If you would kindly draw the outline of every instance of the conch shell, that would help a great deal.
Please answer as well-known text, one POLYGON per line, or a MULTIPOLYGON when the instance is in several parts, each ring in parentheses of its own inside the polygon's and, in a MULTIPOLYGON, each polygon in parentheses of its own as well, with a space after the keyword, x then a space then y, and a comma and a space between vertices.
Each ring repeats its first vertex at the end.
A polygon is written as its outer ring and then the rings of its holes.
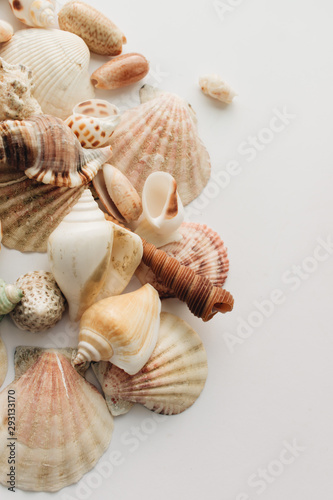
POLYGON ((71 130, 58 118, 47 115, 41 115, 22 121, 7 121, 0 123, 0 169, 4 165, 13 169, 23 171, 27 177, 47 184, 51 184, 60 187, 75 187, 86 184, 91 181, 99 169, 113 154, 109 146, 100 149, 88 150, 82 148, 78 140, 71 130))
POLYGON ((76 105, 73 110, 73 114, 65 120, 65 124, 69 126, 77 137, 80 142, 82 147, 93 148, 99 147, 106 143, 110 138, 120 120, 119 109, 107 101, 97 99, 87 100, 76 105))
POLYGON ((55 0, 9 0, 9 3, 15 16, 22 22, 27 25, 33 27, 48 28, 56 24, 55 7, 55 0))
POLYGON ((202 276, 198 275, 190 268, 180 264, 175 258, 169 256, 161 250, 159 250, 153 245, 143 240, 143 262, 155 272, 156 277, 161 279, 164 285, 172 290, 176 297, 186 303, 193 314, 198 317, 206 321, 210 320, 216 313, 220 312, 224 313, 232 310, 234 302, 232 295, 225 289, 213 286, 209 279, 202 276))
POLYGON ((101 300, 89 308, 82 316, 80 326, 78 354, 73 364, 78 365, 86 361, 110 361, 131 375, 137 373, 146 363, 154 350, 157 340, 160 321, 160 314, 161 304, 156 290, 149 285, 145 286, 134 292, 101 300))
POLYGON ((18 288, 14 285, 7 284, 0 278, 0 322, 3 318, 3 316, 11 312, 21 300, 23 296, 23 292, 18 288))
POLYGON ((2 386, 6 377, 8 368, 8 360, 6 347, 3 341, 0 336, 0 387, 2 386))
POLYGON ((14 30, 12 26, 7 22, 3 20, 0 20, 0 43, 9 41, 12 37, 14 33, 14 30))
POLYGON ((177 190, 177 184, 174 178, 166 172, 155 172, 149 175, 144 185, 142 196, 142 200, 144 220, 139 225, 135 232, 151 243, 158 247, 165 245, 172 242, 182 240, 182 235, 177 231, 184 219, 184 208, 177 190))
POLYGON ((16 401, 15 430, 16 464, 16 487, 23 490, 53 492, 61 489, 79 481, 83 475, 92 469, 109 446, 113 430, 113 419, 108 410, 104 400, 95 387, 90 384, 72 368, 70 358, 54 350, 48 350, 41 355, 30 368, 0 393, 0 483, 8 487, 8 409, 8 398, 11 394, 11 402, 16 401))

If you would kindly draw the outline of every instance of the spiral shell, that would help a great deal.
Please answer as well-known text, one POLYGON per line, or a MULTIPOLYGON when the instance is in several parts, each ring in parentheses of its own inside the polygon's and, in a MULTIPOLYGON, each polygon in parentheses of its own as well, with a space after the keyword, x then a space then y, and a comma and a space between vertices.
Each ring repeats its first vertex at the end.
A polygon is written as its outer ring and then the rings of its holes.
POLYGON ((20 21, 29 26, 43 28, 48 28, 56 24, 55 7, 55 0, 8 0, 14 14, 20 21))
POLYGON ((7 22, 3 20, 0 20, 0 43, 6 42, 10 40, 12 37, 14 33, 14 30, 12 26, 7 22))
POLYGON ((21 300, 23 296, 23 291, 14 285, 10 285, 5 283, 1 278, 0 281, 0 322, 3 316, 11 312, 21 300))

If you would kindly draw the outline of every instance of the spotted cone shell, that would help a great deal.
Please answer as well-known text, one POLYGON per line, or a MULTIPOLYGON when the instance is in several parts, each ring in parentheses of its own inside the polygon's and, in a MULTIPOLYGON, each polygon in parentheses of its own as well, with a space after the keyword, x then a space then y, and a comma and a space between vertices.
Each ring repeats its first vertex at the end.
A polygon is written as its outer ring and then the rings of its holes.
POLYGON ((198 135, 194 110, 185 101, 176 95, 168 92, 162 92, 145 85, 141 94, 142 105, 125 112, 110 141, 113 149, 113 165, 123 172, 141 195, 144 183, 150 173, 161 170, 169 173, 176 179, 179 194, 184 205, 188 204, 199 195, 207 183, 210 176, 210 159, 206 149, 198 135))

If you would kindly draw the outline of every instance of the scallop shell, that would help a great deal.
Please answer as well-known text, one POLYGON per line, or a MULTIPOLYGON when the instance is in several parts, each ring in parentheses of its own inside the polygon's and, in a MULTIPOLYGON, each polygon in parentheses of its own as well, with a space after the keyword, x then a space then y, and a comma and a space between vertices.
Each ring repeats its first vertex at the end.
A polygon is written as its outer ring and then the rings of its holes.
POLYGON ((94 88, 90 81, 89 68, 90 55, 89 50, 84 41, 72 33, 56 30, 27 29, 16 32, 10 41, 0 46, 0 54, 9 64, 22 64, 32 70, 35 84, 34 96, 39 103, 44 113, 53 115, 65 119, 70 115, 75 105, 79 102, 94 98, 94 88))
POLYGON ((199 78, 199 84, 203 93, 211 97, 227 104, 231 103, 233 99, 237 94, 232 89, 220 76, 213 74, 209 74, 199 78))
POLYGON ((0 58, 0 120, 14 119, 19 120, 43 113, 37 101, 32 94, 34 87, 33 79, 31 70, 20 64, 16 65, 7 64, 4 59, 0 58))
POLYGON ((12 37, 14 33, 14 30, 12 26, 7 22, 3 20, 0 20, 0 43, 6 42, 10 40, 12 37))
POLYGON ((8 474, 8 394, 13 394, 16 402, 15 442, 16 454, 16 487, 23 490, 52 492, 57 491, 80 480, 84 474, 93 468, 109 445, 113 429, 113 420, 103 399, 96 389, 74 370, 66 356, 50 350, 44 353, 22 376, 7 387, 0 395, 0 483, 7 487, 8 474))
POLYGON ((103 171, 100 171, 93 180, 93 184, 101 202, 108 213, 112 215, 121 222, 131 222, 137 220, 140 216, 142 212, 142 203, 139 195, 128 179, 116 168, 109 164, 105 164, 103 167, 103 171))
POLYGON ((100 168, 112 155, 112 151, 109 146, 93 150, 83 149, 73 132, 58 118, 46 114, 21 121, 7 121, 0 123, 0 170, 3 166, 6 168, 10 167, 14 170, 21 170, 28 177, 37 181, 62 187, 76 187, 90 182, 100 168))
POLYGON ((80 326, 78 354, 73 364, 80 364, 86 361, 109 361, 123 369, 128 373, 135 374, 142 368, 149 358, 156 345, 160 320, 160 312, 161 304, 157 293, 151 285, 147 285, 134 292, 104 299, 91 306, 82 316, 80 326))
POLYGON ((21 289, 24 295, 20 303, 11 313, 11 317, 17 327, 23 330, 37 333, 52 328, 55 324, 61 320, 65 307, 65 300, 53 276, 50 272, 40 271, 35 271, 26 274, 17 279, 15 285, 21 289))
POLYGON ((120 120, 119 110, 117 107, 106 101, 98 99, 94 99, 82 102, 74 107, 72 115, 65 120, 66 125, 70 127, 80 142, 82 147, 95 148, 99 147, 106 143, 110 138, 120 120))
POLYGON ((113 150, 113 164, 123 172, 141 195, 145 180, 152 172, 160 170, 170 173, 176 180, 180 197, 185 206, 199 195, 207 183, 210 176, 210 161, 208 153, 198 135, 194 112, 188 104, 175 94, 155 90, 145 84, 141 93, 143 104, 124 113, 120 122, 111 139, 113 150))
POLYGON ((8 360, 6 347, 3 341, 0 336, 0 387, 2 386, 6 377, 8 369, 8 360))
MULTIPOLYGON (((180 226, 179 231, 182 237, 181 241, 170 243, 159 248, 165 252, 170 256, 178 260, 181 264, 190 268, 197 274, 208 278, 215 287, 222 287, 227 277, 229 269, 229 261, 226 247, 217 233, 205 225, 194 223, 189 223, 185 222, 180 226)), ((153 271, 144 264, 142 262, 135 273, 142 284, 150 283, 159 292, 160 298, 167 298, 175 296, 172 290, 165 287, 159 278, 157 279, 153 271)))
POLYGON ((20 21, 29 26, 43 28, 48 28, 56 24, 55 5, 55 0, 8 0, 14 14, 20 21))
POLYGON ((225 313, 233 310, 234 300, 231 294, 223 288, 213 286, 209 279, 196 274, 193 270, 186 266, 180 264, 177 259, 170 257, 164 252, 158 249, 153 245, 143 240, 143 262, 150 268, 166 287, 171 288, 176 297, 187 304, 190 310, 195 316, 199 317, 204 321, 208 321, 218 312, 225 313))
POLYGON ((0 280, 0 322, 3 318, 3 316, 11 312, 17 305, 21 300, 23 296, 23 292, 17 286, 5 283, 1 278, 0 280))
POLYGON ((122 45, 126 43, 126 38, 116 25, 104 15, 92 6, 77 0, 66 3, 60 11, 58 15, 59 26, 63 30, 69 31, 81 37, 86 43, 91 51, 103 55, 108 55, 113 56, 122 53, 122 45))
POLYGON ((179 241, 182 237, 178 230, 184 218, 184 208, 177 190, 177 184, 174 178, 166 172, 155 172, 149 175, 144 185, 142 196, 143 211, 144 219, 136 229, 136 233, 158 247, 175 241, 179 241))
POLYGON ((161 323, 157 344, 148 362, 137 374, 131 376, 115 366, 108 363, 108 369, 104 370, 102 388, 108 398, 117 402, 119 407, 127 402, 142 404, 149 409, 161 414, 179 414, 191 406, 198 398, 204 387, 208 372, 206 352, 198 334, 184 321, 170 313, 161 313, 161 323))

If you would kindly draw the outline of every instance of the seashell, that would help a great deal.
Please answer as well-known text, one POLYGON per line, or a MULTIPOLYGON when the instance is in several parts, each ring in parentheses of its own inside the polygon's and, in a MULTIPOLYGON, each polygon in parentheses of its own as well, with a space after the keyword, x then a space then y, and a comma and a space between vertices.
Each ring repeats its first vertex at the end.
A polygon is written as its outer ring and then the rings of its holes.
POLYGON ((211 74, 200 77, 199 84, 203 93, 211 97, 220 101, 228 104, 232 102, 233 98, 237 95, 227 83, 219 76, 215 74, 211 74))
POLYGON ((17 305, 21 300, 23 296, 23 291, 14 285, 7 284, 0 278, 0 322, 3 318, 3 316, 11 312, 17 305))
POLYGON ((34 96, 39 103, 44 113, 66 119, 72 112, 73 107, 79 102, 91 99, 95 96, 94 88, 90 81, 89 67, 90 53, 88 48, 82 39, 71 33, 55 29, 44 30, 38 29, 27 29, 16 32, 10 41, 0 46, 0 54, 9 64, 24 64, 32 71, 35 84, 34 96))
POLYGON ((36 271, 25 274, 17 279, 15 285, 20 287, 24 295, 19 305, 11 313, 11 317, 15 324, 19 329, 37 333, 52 328, 61 318, 65 309, 65 300, 54 278, 50 272, 40 271, 36 271))
POLYGON ((80 326, 78 354, 73 364, 80 364, 86 361, 110 361, 130 374, 135 374, 145 365, 156 345, 160 320, 160 314, 161 304, 156 291, 149 284, 131 293, 107 298, 98 302, 89 308, 82 316, 80 326))
MULTIPOLYGON (((178 260, 181 264, 190 268, 198 275, 208 278, 215 287, 222 287, 227 277, 229 269, 229 261, 226 247, 217 233, 205 225, 194 223, 189 223, 185 222, 180 226, 179 231, 182 237, 180 241, 171 243, 160 248, 170 256, 178 260)), ((164 286, 160 279, 157 279, 152 270, 144 264, 142 262, 136 271, 136 275, 142 284, 150 283, 159 292, 160 298, 167 298, 175 296, 172 290, 164 286)))
POLYGON ((58 15, 58 19, 61 30, 65 30, 74 33, 82 38, 88 46, 91 51, 98 54, 114 56, 122 53, 122 45, 126 43, 126 38, 116 25, 104 15, 92 6, 80 1, 70 1, 63 6, 58 15))
POLYGON ((80 142, 82 147, 95 148, 101 146, 107 142, 113 133, 115 128, 120 120, 119 109, 115 106, 106 101, 98 99, 94 99, 82 102, 76 105, 73 110, 73 114, 64 121, 70 127, 80 142))
POLYGON ((184 209, 181 200, 177 191, 177 184, 174 178, 166 172, 154 172, 148 176, 144 185, 142 196, 143 214, 145 218, 136 229, 136 233, 151 243, 158 247, 175 241, 179 241, 183 236, 177 231, 184 218, 184 209))
POLYGON ((79 321, 84 311, 94 304, 106 278, 111 256, 113 240, 113 230, 112 223, 106 221, 103 213, 98 207, 89 189, 86 189, 77 203, 50 236, 48 243, 48 256, 51 270, 59 286, 67 299, 69 306, 69 316, 71 321, 79 321))
POLYGON ((144 78, 149 73, 149 64, 147 60, 143 55, 136 53, 129 53, 117 57, 109 61, 97 69, 91 76, 91 81, 96 88, 110 90, 121 88, 137 82, 144 78))
POLYGON ((1 249, 1 242, 3 237, 3 233, 2 224, 0 220, 0 251, 1 249))
POLYGON ((8 120, 0 124, 0 169, 3 164, 16 170, 24 171, 26 176, 37 181, 62 187, 76 187, 90 182, 100 168, 110 157, 112 152, 110 147, 89 150, 83 149, 73 132, 58 118, 47 115, 41 115, 20 122, 8 120))
MULTIPOLYGON (((150 358, 143 368, 136 374, 131 376, 108 362, 102 375, 102 388, 109 400, 116 402, 119 408, 125 409, 126 402, 142 404, 149 409, 161 414, 179 414, 188 408, 196 401, 203 389, 207 378, 208 369, 206 352, 198 334, 185 322, 172 314, 162 312, 159 335, 156 346, 150 358)), ((117 415, 117 409, 115 405, 110 407, 117 415)))
POLYGON ((53 492, 75 483, 81 479, 83 475, 92 469, 109 446, 113 430, 113 420, 102 397, 94 387, 75 371, 67 357, 53 349, 43 353, 31 367, 0 394, 0 483, 7 487, 8 462, 8 394, 13 394, 16 401, 15 429, 16 447, 16 487, 23 490, 53 492))
POLYGON ((14 119, 21 120, 34 115, 42 114, 42 111, 37 101, 32 94, 34 87, 32 73, 29 69, 22 65, 11 65, 6 63, 4 59, 0 58, 0 120, 14 119))
POLYGON ((15 16, 22 22, 28 26, 44 28, 48 28, 56 24, 55 7, 55 0, 9 0, 9 3, 15 16))
POLYGON ((142 212, 142 205, 140 197, 135 189, 127 178, 116 168, 109 164, 105 164, 102 172, 101 170, 93 180, 93 184, 101 202, 108 213, 112 215, 117 219, 123 222, 131 222, 137 220, 140 216, 142 212))
POLYGON ((8 359, 6 347, 3 341, 0 336, 0 387, 2 386, 5 380, 7 374, 8 368, 8 359))
POLYGON ((75 188, 62 188, 38 183, 27 178, 20 173, 9 172, 0 168, 0 217, 2 221, 4 233, 3 238, 3 245, 24 252, 46 252, 48 238, 71 208, 78 200, 84 190, 82 186, 75 188))
POLYGON ((197 133, 195 114, 188 104, 175 94, 162 92, 145 85, 141 94, 144 103, 133 109, 126 111, 122 116, 121 121, 111 138, 111 142, 113 149, 113 165, 121 170, 141 195, 145 180, 153 172, 161 170, 170 173, 176 180, 179 194, 183 204, 186 205, 200 194, 207 183, 210 176, 210 161, 208 153, 197 133))
POLYGON ((12 26, 7 22, 3 20, 0 20, 0 43, 6 42, 10 40, 12 37, 14 33, 14 30, 12 26))
POLYGON ((161 279, 163 283, 166 287, 171 288, 176 297, 186 303, 193 314, 198 317, 206 321, 210 320, 218 312, 224 313, 233 310, 234 299, 231 294, 222 288, 213 286, 208 278, 198 275, 190 268, 182 265, 174 258, 169 256, 161 250, 159 250, 153 245, 143 240, 143 262, 155 272, 156 277, 161 279))

